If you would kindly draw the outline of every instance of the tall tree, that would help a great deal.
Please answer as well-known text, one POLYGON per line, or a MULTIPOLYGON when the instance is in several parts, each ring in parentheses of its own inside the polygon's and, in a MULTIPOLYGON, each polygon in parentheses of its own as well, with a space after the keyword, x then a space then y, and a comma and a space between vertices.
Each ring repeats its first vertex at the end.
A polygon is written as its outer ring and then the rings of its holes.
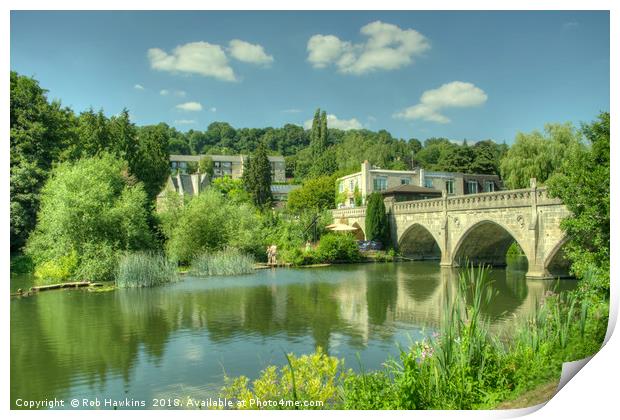
POLYGON ((62 108, 59 101, 48 102, 47 91, 41 88, 36 80, 11 71, 10 76, 10 197, 10 214, 11 250, 16 251, 22 247, 35 224, 39 203, 39 192, 46 180, 53 163, 60 158, 61 151, 72 141, 75 134, 75 117, 69 108, 62 108))
POLYGON ((264 207, 270 205, 272 201, 271 186, 271 164, 268 158, 266 144, 260 142, 254 154, 250 157, 243 174, 243 181, 246 189, 252 197, 255 204, 259 207, 264 207))
POLYGON ((578 145, 580 141, 580 135, 570 123, 565 124, 546 124, 544 134, 536 130, 531 133, 518 133, 515 142, 502 159, 500 163, 500 169, 505 185, 509 188, 528 188, 530 178, 536 178, 540 183, 544 183, 562 164, 569 150, 578 145))
POLYGON ((154 200, 156 196, 160 193, 169 174, 169 156, 168 152, 169 144, 169 134, 168 125, 161 123, 153 126, 145 126, 138 129, 137 140, 137 149, 134 157, 130 163, 130 170, 133 175, 144 184, 144 188, 150 200, 154 200))
POLYGON ((368 198, 367 202, 365 227, 367 240, 377 241, 381 241, 385 247, 390 246, 390 235, 388 219, 382 195, 377 192, 373 192, 368 198))
POLYGON ((606 112, 599 115, 598 119, 582 127, 582 131, 589 144, 585 148, 575 144, 567 151, 565 160, 559 169, 548 181, 549 190, 552 195, 561 198, 572 214, 560 223, 569 238, 565 253, 572 262, 572 271, 582 278, 590 270, 594 270, 593 279, 582 282, 581 289, 589 287, 609 292, 610 244, 610 114, 606 112))

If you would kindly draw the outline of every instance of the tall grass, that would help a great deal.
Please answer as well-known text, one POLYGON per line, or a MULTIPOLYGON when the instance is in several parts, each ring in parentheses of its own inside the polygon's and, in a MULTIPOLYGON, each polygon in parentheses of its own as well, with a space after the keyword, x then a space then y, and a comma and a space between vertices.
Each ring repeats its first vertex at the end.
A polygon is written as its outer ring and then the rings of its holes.
POLYGON ((237 275, 251 273, 254 271, 254 258, 250 255, 233 248, 229 248, 225 250, 213 252, 206 252, 194 259, 192 263, 190 272, 195 275, 200 276, 210 276, 237 275))
POLYGON ((123 254, 120 259, 116 277, 116 286, 122 288, 145 287, 150 287, 178 281, 178 275, 176 265, 161 254, 145 252, 123 254))

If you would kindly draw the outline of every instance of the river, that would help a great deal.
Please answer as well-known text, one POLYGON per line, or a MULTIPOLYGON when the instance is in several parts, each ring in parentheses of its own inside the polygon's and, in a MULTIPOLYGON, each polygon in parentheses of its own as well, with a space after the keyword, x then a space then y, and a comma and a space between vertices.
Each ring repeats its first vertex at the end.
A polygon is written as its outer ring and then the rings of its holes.
MULTIPOLYGON (((155 288, 94 293, 79 289, 44 292, 32 297, 11 299, 10 342, 11 407, 18 398, 30 400, 85 398, 140 399, 149 401, 153 398, 191 397, 203 399, 216 397, 226 375, 255 377, 269 364, 285 365, 285 352, 310 353, 319 345, 330 354, 345 359, 347 366, 358 369, 360 360, 365 369, 379 368, 389 355, 397 355, 397 343, 404 345, 421 338, 437 327, 446 290, 455 290, 457 271, 439 267, 436 261, 342 265, 321 268, 261 270, 246 276, 199 278, 186 277, 179 283, 155 288)), ((505 269, 492 269, 492 285, 497 294, 485 311, 495 330, 509 329, 517 318, 531 313, 546 290, 566 290, 576 286, 575 280, 526 280, 524 265, 516 261, 505 269)), ((15 276, 11 281, 11 290, 28 287, 30 278, 15 276)))

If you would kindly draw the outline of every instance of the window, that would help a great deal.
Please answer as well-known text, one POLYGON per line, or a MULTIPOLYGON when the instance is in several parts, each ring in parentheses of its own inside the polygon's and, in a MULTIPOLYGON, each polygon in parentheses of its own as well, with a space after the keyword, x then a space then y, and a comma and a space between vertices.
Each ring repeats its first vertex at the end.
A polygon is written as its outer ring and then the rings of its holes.
POLYGON ((446 181, 446 190, 448 194, 454 194, 454 180, 450 179, 446 181))
POLYGON ((434 181, 430 178, 425 178, 424 182, 424 186, 427 188, 432 188, 434 187, 433 182, 434 181))
POLYGON ((377 177, 373 179, 373 183, 374 191, 379 191, 386 190, 387 188, 387 178, 385 177, 377 177))
POLYGON ((409 185, 410 183, 410 178, 401 178, 400 182, 402 186, 403 185, 409 185))
POLYGON ((354 191, 354 182, 352 178, 349 182, 349 191, 352 192, 354 191))
POLYGON ((344 182, 340 182, 339 185, 339 191, 340 193, 344 192, 344 182))
POLYGON ((220 161, 215 161, 214 164, 214 174, 216 177, 219 176, 232 176, 232 162, 220 161))
POLYGON ((484 184, 484 192, 494 192, 495 188, 494 189, 495 185, 493 181, 485 181, 484 184))
POLYGON ((470 180, 472 181, 467 181, 467 193, 470 194, 478 193, 478 182, 474 180, 470 180))

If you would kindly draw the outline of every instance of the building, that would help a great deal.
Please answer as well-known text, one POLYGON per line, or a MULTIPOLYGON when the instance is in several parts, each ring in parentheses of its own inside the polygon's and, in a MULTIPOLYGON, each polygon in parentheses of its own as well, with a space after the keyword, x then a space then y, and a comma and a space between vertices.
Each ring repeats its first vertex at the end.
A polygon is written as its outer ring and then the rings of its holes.
MULTIPOLYGON (((192 174, 182 173, 178 171, 174 174, 169 176, 163 189, 157 197, 157 203, 158 209, 167 193, 172 191, 182 196, 193 196, 198 195, 208 187, 210 183, 209 177, 205 174, 196 173, 192 174)), ((274 202, 273 203, 274 207, 283 207, 287 201, 288 195, 291 191, 300 187, 299 185, 281 184, 271 184, 271 190, 274 202)), ((229 173, 223 176, 230 176, 229 173)))
MULTIPOLYGON (((173 175, 177 173, 187 174, 188 168, 192 165, 196 165, 203 157, 208 156, 212 159, 214 170, 214 177, 229 176, 234 179, 242 178, 243 170, 248 161, 248 155, 170 155, 170 168, 173 175)), ((285 162, 283 156, 269 156, 268 158, 271 164, 272 172, 272 182, 277 183, 282 183, 286 182, 285 173, 285 162)))
MULTIPOLYGON (((412 170, 388 170, 376 168, 372 168, 367 160, 361 166, 361 171, 337 179, 337 186, 339 193, 344 195, 342 206, 355 206, 356 196, 361 197, 362 204, 366 202, 366 197, 373 192, 380 192, 393 189, 400 186, 411 185, 441 192, 445 190, 448 195, 461 195, 495 191, 502 188, 501 181, 497 175, 428 171, 422 168, 416 168, 412 170)), ((416 195, 420 196, 423 191, 418 190, 416 195)))

